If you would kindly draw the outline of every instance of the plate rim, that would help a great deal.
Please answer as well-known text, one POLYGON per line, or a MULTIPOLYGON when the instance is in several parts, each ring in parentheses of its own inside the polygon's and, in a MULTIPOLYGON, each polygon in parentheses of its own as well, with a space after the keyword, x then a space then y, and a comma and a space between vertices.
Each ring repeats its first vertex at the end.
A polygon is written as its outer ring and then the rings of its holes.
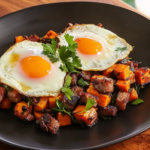
MULTIPOLYGON (((146 20, 150 21, 150 19, 149 19, 142 15, 126 8, 119 6, 118 6, 111 4, 105 3, 94 1, 85 1, 81 0, 83 1, 78 1, 62 2, 55 2, 43 4, 38 5, 34 6, 32 6, 18 10, 2 16, 1 18, 0 16, 0 22, 3 19, 12 15, 14 15, 23 11, 37 7, 39 7, 49 5, 64 3, 96 3, 102 5, 108 5, 112 7, 116 7, 120 9, 124 9, 126 11, 130 11, 130 12, 135 14, 141 17, 146 19, 146 20)), ((141 129, 137 131, 120 138, 106 143, 94 146, 82 148, 79 148, 82 150, 92 150, 94 149, 107 147, 126 140, 131 138, 145 131, 150 128, 150 122, 148 125, 141 129)), ((41 148, 37 148, 30 146, 25 145, 16 143, 14 142, 12 142, 1 137, 1 134, 0 136, 0 142, 7 144, 10 146, 16 147, 19 148, 29 149, 36 150, 41 150, 41 148)), ((43 149, 42 147, 42 150, 66 150, 64 149, 49 149, 45 148, 43 149)), ((78 148, 76 149, 69 149, 72 150, 78 150, 80 149, 78 148)))

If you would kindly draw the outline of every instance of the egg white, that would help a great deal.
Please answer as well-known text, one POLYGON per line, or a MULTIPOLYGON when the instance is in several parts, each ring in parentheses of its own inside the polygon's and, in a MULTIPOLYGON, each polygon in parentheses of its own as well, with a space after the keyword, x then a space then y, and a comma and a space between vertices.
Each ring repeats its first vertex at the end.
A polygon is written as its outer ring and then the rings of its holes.
POLYGON ((46 56, 42 54, 43 50, 43 45, 42 47, 41 43, 28 41, 24 41, 17 43, 4 53, 0 59, 0 78, 1 82, 15 89, 21 93, 27 96, 35 97, 48 96, 56 96, 60 92, 60 88, 62 88, 64 80, 66 73, 61 71, 59 67, 61 63, 60 61, 57 62, 52 64, 46 56), (46 60, 51 64, 51 69, 48 75, 45 76, 41 78, 31 78, 27 76, 24 73, 21 68, 20 61, 24 58, 29 56, 39 56, 45 59, 46 60))
POLYGON ((67 46, 67 43, 64 37, 65 34, 68 34, 74 37, 74 41, 77 38, 87 38, 92 39, 98 42, 102 45, 102 49, 100 53, 95 55, 88 55, 84 54, 77 50, 77 54, 79 57, 81 61, 82 66, 81 69, 84 70, 88 71, 89 70, 97 71, 101 71, 106 69, 110 67, 118 61, 123 59, 124 58, 129 55, 130 51, 132 51, 132 46, 128 44, 125 40, 121 38, 114 33, 106 29, 100 27, 93 24, 80 24, 82 25, 77 24, 67 28, 62 34, 58 35, 59 43, 60 46, 65 45, 67 46), (128 48, 124 51, 117 51, 115 50, 119 47, 126 47, 128 48))

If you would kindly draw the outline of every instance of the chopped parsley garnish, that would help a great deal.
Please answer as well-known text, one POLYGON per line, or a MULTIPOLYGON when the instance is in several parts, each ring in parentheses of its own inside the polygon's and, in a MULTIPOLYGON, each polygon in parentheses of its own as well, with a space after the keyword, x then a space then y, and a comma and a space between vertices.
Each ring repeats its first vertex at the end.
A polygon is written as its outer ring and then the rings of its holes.
POLYGON ((86 109, 80 112, 81 113, 88 111, 91 107, 93 107, 96 102, 94 102, 96 101, 90 98, 88 98, 87 103, 85 108, 86 109))
POLYGON ((73 96, 73 91, 71 91, 71 89, 69 87, 71 83, 72 77, 68 74, 65 79, 65 81, 64 85, 61 89, 62 92, 66 95, 69 100, 71 100, 71 96, 73 96))
POLYGON ((111 104, 114 104, 116 99, 117 92, 113 94, 112 93, 111 100, 111 104))
POLYGON ((66 34, 64 35, 66 42, 67 40, 68 46, 61 46, 58 50, 60 59, 62 60, 63 65, 60 66, 60 69, 65 72, 80 72, 76 69, 78 69, 82 66, 81 63, 81 62, 78 56, 76 56, 76 52, 77 44, 74 40, 73 42, 73 36, 68 35, 70 34, 66 34))
POLYGON ((104 119, 104 120, 108 120, 109 119, 110 121, 111 117, 105 117, 101 115, 98 116, 104 119))
POLYGON ((31 104, 31 99, 32 98, 28 97, 28 103, 27 104, 29 108, 31 104))
POLYGON ((55 99, 56 101, 56 107, 51 109, 52 111, 57 112, 61 112, 64 117, 64 113, 68 114, 71 118, 73 123, 78 123, 74 118, 71 113, 71 111, 66 110, 67 108, 62 102, 57 99, 55 99))
POLYGON ((12 87, 10 87, 7 85, 3 85, 4 89, 5 87, 6 92, 13 90, 10 88, 12 87))
POLYGON ((142 99, 138 99, 134 100, 131 104, 133 105, 137 105, 140 104, 144 102, 142 99))
POLYGON ((46 43, 48 44, 42 44, 44 50, 43 53, 44 55, 48 55, 47 56, 50 60, 53 64, 54 63, 58 61, 60 59, 56 57, 56 47, 57 43, 55 39, 52 39, 51 44, 46 43))
POLYGON ((139 95, 140 92, 140 85, 136 83, 134 85, 135 89, 139 95))
POLYGON ((127 60, 131 60, 133 58, 127 58, 127 60))
POLYGON ((127 47, 117 47, 115 51, 126 51, 127 49, 127 47))
POLYGON ((78 80, 78 85, 84 87, 85 86, 89 86, 90 84, 90 82, 86 81, 85 81, 81 78, 82 79, 78 80))

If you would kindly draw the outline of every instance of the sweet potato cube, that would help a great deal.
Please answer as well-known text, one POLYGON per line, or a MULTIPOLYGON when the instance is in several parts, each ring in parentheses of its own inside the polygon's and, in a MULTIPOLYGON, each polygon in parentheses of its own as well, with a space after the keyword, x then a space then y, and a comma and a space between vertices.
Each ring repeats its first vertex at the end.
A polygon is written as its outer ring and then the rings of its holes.
POLYGON ((10 109, 12 105, 11 101, 6 97, 5 97, 0 104, 0 107, 3 109, 10 109))
POLYGON ((127 92, 129 91, 130 87, 130 80, 118 80, 116 83, 116 84, 120 91, 127 92))
POLYGON ((91 82, 95 81, 94 80, 94 79, 99 78, 100 79, 106 76, 100 75, 93 75, 91 78, 91 82))
POLYGON ((145 67, 146 68, 142 67, 144 68, 140 68, 136 70, 135 69, 135 74, 136 82, 141 85, 144 85, 150 82, 150 69, 145 67))
POLYGON ((27 104, 27 103, 23 101, 20 102, 15 105, 15 107, 14 114, 21 119, 25 120, 24 119, 28 116, 28 114, 32 112, 32 108, 31 104, 29 108, 27 104))
POLYGON ((48 98, 49 102, 49 108, 53 108, 56 107, 56 100, 54 100, 58 97, 56 96, 51 96, 48 98))
POLYGON ((121 92, 122 91, 118 92, 116 100, 116 103, 115 104, 118 109, 119 110, 124 111, 129 100, 130 94, 131 93, 121 92))
POLYGON ((139 97, 138 96, 137 92, 133 87, 132 90, 130 94, 129 101, 130 102, 135 100, 139 97))
POLYGON ((58 112, 57 117, 58 122, 59 121, 60 126, 64 126, 71 125, 71 118, 68 114, 64 114, 64 117, 61 112, 58 112))
POLYGON ((111 96, 107 94, 100 94, 99 96, 99 100, 98 105, 102 107, 106 107, 110 102, 111 100, 111 96))
POLYGON ((40 111, 47 108, 48 106, 48 98, 46 97, 41 97, 39 102, 34 106, 34 110, 36 111, 40 111))
POLYGON ((103 75, 107 77, 108 77, 108 78, 113 76, 113 72, 114 68, 118 65, 115 64, 114 65, 107 69, 102 72, 103 75))
POLYGON ((38 112, 34 110, 34 116, 36 120, 40 118, 44 115, 44 113, 38 112))
POLYGON ((58 34, 52 30, 48 31, 47 33, 43 38, 47 39, 51 39, 55 38, 58 34))
POLYGON ((114 73, 116 77, 116 78, 125 80, 129 79, 129 71, 130 67, 127 65, 119 64, 118 63, 114 69, 114 73))
POLYGON ((87 93, 89 93, 93 95, 98 97, 99 98, 98 103, 98 105, 102 107, 106 107, 110 102, 111 98, 110 95, 106 94, 101 94, 93 87, 93 83, 90 83, 90 85, 88 89, 87 88, 87 93))
POLYGON ((16 43, 20 42, 24 40, 24 37, 22 36, 16 36, 15 39, 15 43, 16 43))
POLYGON ((90 108, 88 111, 84 112, 81 111, 85 110, 85 106, 81 105, 78 105, 74 111, 73 110, 73 114, 77 121, 79 121, 81 123, 85 123, 87 126, 92 127, 94 124, 95 126, 95 124, 97 120, 98 115, 97 114, 96 110, 94 108, 90 108))
POLYGON ((130 70, 129 72, 129 76, 130 84, 132 84, 136 82, 135 78, 135 74, 130 70))

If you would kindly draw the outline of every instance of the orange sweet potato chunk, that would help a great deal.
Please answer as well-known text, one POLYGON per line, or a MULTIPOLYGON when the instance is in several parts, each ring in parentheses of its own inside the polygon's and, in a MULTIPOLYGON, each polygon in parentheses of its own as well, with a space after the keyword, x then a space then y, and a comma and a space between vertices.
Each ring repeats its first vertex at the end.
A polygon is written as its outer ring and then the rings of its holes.
POLYGON ((90 85, 88 89, 87 88, 87 92, 93 95, 98 97, 99 98, 98 105, 102 107, 106 107, 110 102, 111 98, 110 95, 106 94, 101 94, 93 87, 93 83, 90 83, 90 85))
POLYGON ((135 74, 130 70, 129 72, 129 76, 130 84, 132 84, 136 82, 135 78, 135 74))
POLYGON ((58 34, 52 30, 48 31, 47 33, 43 38, 47 39, 51 39, 55 38, 58 34))
POLYGON ((119 64, 118 63, 114 69, 114 73, 116 77, 116 78, 125 80, 129 79, 129 71, 130 67, 127 65, 119 64))
POLYGON ((97 113, 95 109, 93 107, 88 110, 89 111, 83 112, 81 111, 85 110, 85 106, 81 105, 78 105, 74 111, 73 110, 73 114, 77 121, 81 122, 82 123, 83 122, 87 124, 87 126, 88 126, 92 127, 90 126, 94 125, 94 123, 97 119, 97 113), (80 113, 81 112, 83 113, 80 113))
POLYGON ((64 117, 60 111, 57 115, 57 119, 59 122, 60 126, 64 126, 71 125, 71 118, 68 114, 64 114, 64 117))
POLYGON ((34 116, 36 120, 40 118, 44 115, 44 113, 38 112, 34 110, 34 116))
POLYGON ((146 68, 142 67, 144 68, 140 68, 136 70, 135 71, 135 76, 137 84, 144 85, 150 82, 150 68, 146 68))
POLYGON ((5 97, 0 104, 0 107, 3 109, 10 109, 12 105, 11 101, 6 97, 5 97))
POLYGON ((47 108, 48 106, 48 98, 46 97, 41 97, 39 102, 34 106, 34 110, 36 111, 40 111, 47 108))
POLYGON ((118 80, 116 83, 116 84, 120 91, 127 92, 128 92, 128 91, 130 88, 130 80, 118 80))
POLYGON ((137 91, 133 88, 130 94, 129 101, 130 102, 136 100, 138 97, 137 91))
POLYGON ((24 37, 22 36, 16 36, 15 39, 15 43, 16 43, 20 42, 24 40, 24 37))
POLYGON ((15 105, 14 114, 21 119, 25 119, 29 112, 30 114, 32 111, 32 107, 30 104, 30 109, 28 106, 26 102, 22 101, 20 102, 15 105))
POLYGON ((118 65, 115 64, 114 65, 107 69, 102 72, 103 75, 109 78, 112 77, 114 68, 118 65))

